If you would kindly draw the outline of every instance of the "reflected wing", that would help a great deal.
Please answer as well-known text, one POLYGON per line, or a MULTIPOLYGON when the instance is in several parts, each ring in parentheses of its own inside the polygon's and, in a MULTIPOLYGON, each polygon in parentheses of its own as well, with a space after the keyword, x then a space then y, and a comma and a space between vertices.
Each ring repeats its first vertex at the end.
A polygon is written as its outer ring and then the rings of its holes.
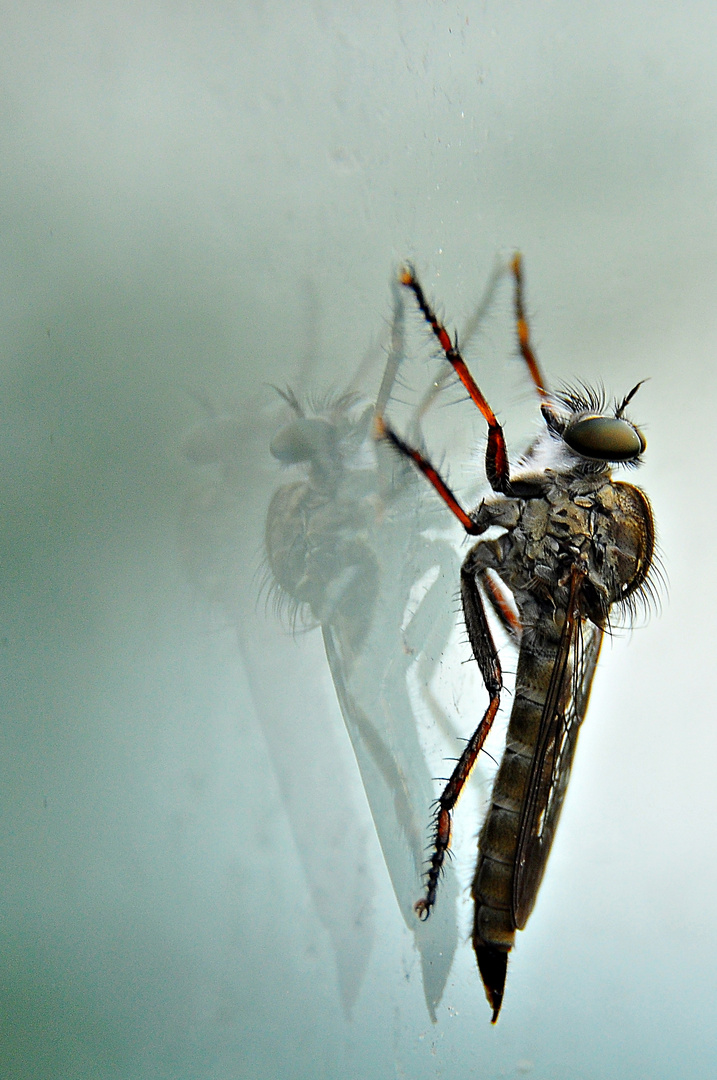
POLYGON ((423 674, 434 650, 440 655, 453 623, 450 601, 443 591, 457 576, 455 553, 434 540, 427 544, 417 529, 406 530, 400 513, 392 525, 392 515, 387 515, 372 537, 381 569, 381 582, 368 631, 358 653, 347 640, 344 624, 322 626, 329 667, 398 905, 418 949, 426 1001, 432 1020, 443 993, 458 940, 456 909, 458 887, 452 866, 442 882, 441 905, 427 924, 416 918, 413 905, 421 887, 425 864, 426 812, 434 796, 433 783, 420 741, 409 683, 419 669, 423 674), (421 600, 410 602, 412 584, 440 557, 438 588, 428 591, 421 600), (411 609, 408 625, 402 629, 407 607, 411 609))
POLYGON ((523 929, 532 910, 543 875, 567 788, 580 725, 584 717, 604 632, 581 613, 580 596, 582 581, 576 574, 571 587, 570 601, 542 714, 537 744, 521 812, 513 878, 512 915, 516 928, 523 929))

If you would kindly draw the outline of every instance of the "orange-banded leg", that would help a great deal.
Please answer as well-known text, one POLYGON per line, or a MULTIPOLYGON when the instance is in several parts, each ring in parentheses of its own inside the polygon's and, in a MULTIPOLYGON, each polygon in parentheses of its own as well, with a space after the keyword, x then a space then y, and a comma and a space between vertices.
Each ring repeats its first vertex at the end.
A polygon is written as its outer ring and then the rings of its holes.
MULTIPOLYGON (((508 455, 503 430, 489 404, 470 373, 458 347, 458 341, 452 342, 447 331, 428 302, 413 269, 408 265, 401 271, 400 282, 414 293, 418 305, 459 379, 488 424, 488 437, 485 459, 486 476, 493 490, 506 495, 529 497, 535 493, 531 484, 511 481, 508 455)), ((542 395, 547 396, 542 377, 528 340, 527 324, 522 313, 522 289, 519 256, 514 264, 517 268, 516 285, 516 311, 520 307, 519 327, 523 327, 525 351, 520 346, 536 385, 542 395)))
MULTIPOLYGON (((427 918, 435 901, 441 870, 450 844, 452 812, 489 732, 499 707, 502 687, 502 674, 497 652, 488 625, 477 579, 485 568, 476 564, 474 548, 461 570, 461 592, 465 621, 473 653, 491 699, 482 719, 459 759, 437 805, 433 852, 428 869, 425 897, 417 902, 416 911, 421 918, 427 918)), ((470 374, 462 357, 427 302, 422 289, 412 270, 406 268, 401 275, 401 283, 413 291, 420 308, 462 383, 488 423, 489 433, 486 454, 486 473, 493 489, 505 495, 533 495, 533 485, 511 483, 506 445, 502 429, 489 405, 470 374)), ((428 480, 469 535, 481 535, 493 522, 493 514, 485 503, 472 515, 467 512, 427 457, 401 439, 377 411, 374 420, 376 438, 386 438, 400 453, 409 458, 428 480)), ((515 639, 520 633, 520 624, 501 589, 485 575, 487 597, 502 623, 515 639)))
POLYGON ((429 481, 441 498, 462 524, 469 535, 478 535, 485 531, 485 526, 479 526, 472 520, 467 511, 463 508, 450 488, 429 460, 418 450, 411 447, 402 440, 385 421, 381 415, 377 414, 374 418, 374 434, 377 439, 383 438, 390 442, 399 452, 410 459, 429 481))
POLYGON ((411 267, 405 267, 400 274, 400 282, 413 292, 420 309, 445 353, 446 357, 474 403, 478 407, 488 424, 489 431, 486 452, 486 474, 493 490, 508 494, 512 493, 508 458, 503 430, 486 399, 473 379, 459 351, 457 341, 452 343, 447 331, 427 301, 421 285, 411 267))
MULTIPOLYGON (((451 829, 451 814, 490 730, 499 706, 502 686, 502 674, 497 652, 488 626, 473 564, 467 569, 465 563, 461 571, 461 593, 465 620, 470 642, 484 682, 490 696, 490 702, 480 723, 464 749, 443 792, 437 802, 433 851, 427 873, 425 896, 414 905, 421 920, 427 918, 435 901, 442 867, 450 845, 451 829)), ((375 421, 376 437, 385 438, 400 452, 411 459, 429 481, 469 534, 477 535, 485 531, 492 521, 474 521, 460 504, 454 494, 428 459, 419 451, 408 446, 385 422, 382 417, 376 416, 375 421)))
POLYGON ((436 899, 437 887, 446 853, 450 845, 451 825, 451 814, 489 733, 499 707, 502 687, 502 673, 496 648, 488 625, 471 554, 461 569, 461 596, 466 626, 473 653, 490 698, 489 704, 479 724, 466 746, 437 804, 434 846, 427 875, 425 896, 415 904, 415 909, 420 918, 426 919, 436 899))

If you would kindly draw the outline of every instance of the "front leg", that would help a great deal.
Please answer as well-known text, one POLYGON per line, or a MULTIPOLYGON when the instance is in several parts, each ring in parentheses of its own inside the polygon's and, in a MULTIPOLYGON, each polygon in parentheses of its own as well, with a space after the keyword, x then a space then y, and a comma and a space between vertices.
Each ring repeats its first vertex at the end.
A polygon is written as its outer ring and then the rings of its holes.
POLYGON ((486 541, 476 544, 465 560, 461 570, 461 594, 466 627, 474 656, 491 699, 478 726, 465 748, 437 804, 433 850, 427 875, 425 896, 416 903, 415 910, 421 919, 427 918, 435 902, 439 878, 451 838, 451 814, 455 806, 490 730, 499 706, 502 687, 502 674, 497 652, 488 624, 476 577, 489 565, 495 563, 498 552, 495 542, 486 541))

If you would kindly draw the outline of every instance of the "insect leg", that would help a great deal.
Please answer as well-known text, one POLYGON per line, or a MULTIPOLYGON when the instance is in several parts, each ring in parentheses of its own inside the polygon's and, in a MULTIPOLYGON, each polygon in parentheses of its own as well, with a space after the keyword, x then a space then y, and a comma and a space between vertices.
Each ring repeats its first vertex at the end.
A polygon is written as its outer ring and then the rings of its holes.
POLYGON ((374 430, 376 438, 385 438, 402 454, 412 460, 416 466, 430 482, 439 495, 465 528, 466 532, 472 535, 478 535, 485 531, 486 526, 476 524, 458 501, 456 497, 430 461, 418 450, 411 447, 402 440, 385 421, 382 416, 377 414, 374 419, 374 430))
POLYGON ((519 617, 507 592, 496 579, 484 570, 480 574, 481 584, 487 600, 506 633, 515 646, 519 648, 523 628, 519 617))
POLYGON ((479 409, 487 422, 489 430, 486 452, 486 476, 493 490, 506 494, 512 494, 508 456, 503 430, 490 406, 471 375, 459 351, 457 342, 452 342, 446 330, 427 301, 422 288, 413 271, 409 266, 401 270, 400 283, 413 291, 420 309, 445 353, 447 359, 452 366, 471 399, 479 409))
POLYGON ((540 397, 544 399, 548 397, 545 381, 530 341, 529 327, 525 314, 523 298, 522 256, 516 252, 511 262, 511 268, 515 281, 515 306, 516 324, 520 351, 540 397))
MULTIPOLYGON (((461 594, 467 631, 474 655, 490 698, 489 704, 478 726, 465 748, 438 802, 435 827, 434 847, 427 875, 425 896, 415 904, 415 910, 421 919, 427 918, 436 899, 437 887, 446 853, 450 844, 452 812, 490 730, 499 706, 502 686, 502 674, 497 651, 490 632, 476 578, 475 547, 465 561, 461 570, 461 594)), ((477 549, 488 545, 478 544, 477 549)))
MULTIPOLYGON (((464 326, 460 339, 464 348, 468 342, 472 339, 484 321, 486 314, 493 302, 497 286, 505 274, 506 269, 503 260, 497 259, 483 294, 476 308, 464 326)), ((446 384, 452 372, 450 368, 444 368, 441 374, 434 380, 423 396, 416 410, 410 430, 410 438, 415 442, 419 436, 421 421, 438 394, 446 384)))

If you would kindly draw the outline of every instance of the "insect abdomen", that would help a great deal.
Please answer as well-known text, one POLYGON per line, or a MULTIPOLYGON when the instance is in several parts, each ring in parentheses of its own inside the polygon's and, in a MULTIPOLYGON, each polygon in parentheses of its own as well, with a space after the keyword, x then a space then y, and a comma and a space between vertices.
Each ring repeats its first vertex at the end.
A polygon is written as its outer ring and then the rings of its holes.
POLYGON ((479 855, 472 890, 475 907, 473 943, 487 998, 497 1016, 502 998, 508 953, 514 943, 516 927, 512 910, 513 880, 522 807, 529 779, 544 706, 557 649, 543 645, 538 653, 526 641, 521 649, 516 680, 515 697, 506 739, 506 748, 494 781, 490 806, 479 837, 479 855))

